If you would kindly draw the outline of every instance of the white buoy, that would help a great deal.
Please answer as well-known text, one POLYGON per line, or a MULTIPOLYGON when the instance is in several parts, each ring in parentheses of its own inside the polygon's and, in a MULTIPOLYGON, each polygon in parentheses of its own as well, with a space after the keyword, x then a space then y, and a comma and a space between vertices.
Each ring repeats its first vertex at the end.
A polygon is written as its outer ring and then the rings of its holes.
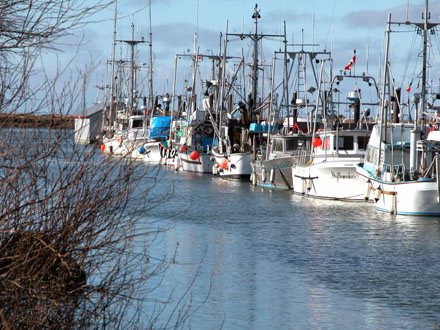
POLYGON ((257 185, 257 175, 254 173, 251 174, 252 185, 255 186, 257 185))
POLYGON ((396 193, 393 193, 391 197, 391 202, 390 213, 395 213, 396 211, 396 201, 397 203, 396 193))
POLYGON ((267 173, 265 168, 263 168, 262 171, 262 181, 265 182, 266 181, 266 177, 267 173))
POLYGON ((306 190, 306 179, 302 179, 301 192, 301 194, 305 194, 306 190))
POLYGON ((367 183, 367 188, 366 192, 364 196, 365 200, 368 201, 370 197, 371 193, 371 189, 372 185, 370 180, 368 180, 367 183))
POLYGON ((375 199, 376 203, 379 199, 380 200, 382 192, 381 188, 379 186, 378 188, 376 188, 375 199))
POLYGON ((178 157, 176 156, 174 160, 175 170, 178 171, 181 165, 180 162, 180 157, 178 157))
POLYGON ((272 183, 274 182, 275 174, 275 170, 276 169, 272 168, 270 174, 270 182, 272 183))
POLYGON ((218 173, 218 167, 217 165, 216 167, 217 163, 213 165, 212 168, 212 173, 213 175, 217 175, 218 173))
POLYGON ((307 190, 310 191, 313 185, 313 181, 312 179, 308 179, 307 182, 307 190))

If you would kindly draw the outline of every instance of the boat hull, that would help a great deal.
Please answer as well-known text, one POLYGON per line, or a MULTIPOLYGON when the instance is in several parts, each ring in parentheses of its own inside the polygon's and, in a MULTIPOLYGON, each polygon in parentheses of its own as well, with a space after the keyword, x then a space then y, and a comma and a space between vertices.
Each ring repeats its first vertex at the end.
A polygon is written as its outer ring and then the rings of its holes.
POLYGON ((252 172, 251 162, 253 158, 252 153, 235 153, 224 155, 212 150, 212 153, 215 159, 215 163, 218 169, 218 173, 222 178, 231 179, 245 180, 249 180, 252 172))
POLYGON ((178 160, 177 152, 175 148, 171 149, 164 147, 162 143, 158 141, 151 141, 144 144, 143 146, 145 150, 143 154, 143 162, 150 164, 156 164, 173 166, 177 166, 178 160))
POLYGON ((180 162, 182 170, 187 172, 208 173, 212 173, 212 168, 214 164, 214 160, 211 159, 212 155, 205 153, 200 153, 198 158, 195 160, 191 159, 189 151, 183 153, 179 153, 180 162))
POLYGON ((414 181, 390 182, 380 180, 373 176, 371 173, 358 165, 357 170, 364 184, 364 194, 366 199, 370 199, 375 201, 375 205, 377 210, 395 214, 406 215, 440 216, 440 205, 438 185, 435 179, 420 180, 414 181))
POLYGON ((355 201, 361 201, 365 200, 364 196, 365 188, 360 176, 356 171, 356 162, 353 160, 339 160, 335 161, 324 161, 302 166, 293 165, 292 169, 293 189, 296 194, 319 198, 338 200, 355 201))
POLYGON ((255 161, 254 166, 255 170, 254 171, 257 178, 256 184, 263 187, 267 188, 276 189, 293 189, 292 171, 292 167, 295 163, 295 157, 291 157, 286 157, 273 159, 262 161, 255 161))

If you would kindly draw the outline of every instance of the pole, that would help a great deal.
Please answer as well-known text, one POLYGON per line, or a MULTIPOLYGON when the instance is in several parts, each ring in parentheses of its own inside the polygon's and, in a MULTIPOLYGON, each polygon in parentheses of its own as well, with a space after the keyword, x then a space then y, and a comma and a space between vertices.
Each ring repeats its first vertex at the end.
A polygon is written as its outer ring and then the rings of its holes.
POLYGON ((117 0, 115 0, 114 19, 113 39, 112 56, 112 60, 111 58, 112 63, 111 72, 111 86, 110 107, 110 121, 113 126, 113 121, 115 116, 114 103, 114 87, 115 67, 115 58, 116 38, 116 32, 117 12, 117 0))
POLYGON ((152 41, 152 37, 151 16, 151 0, 149 0, 149 53, 150 57, 149 74, 149 106, 152 112, 153 108, 153 62, 152 41))
POLYGON ((391 13, 389 13, 388 16, 386 39, 385 57, 384 59, 382 89, 381 112, 380 120, 379 141, 379 147, 376 165, 377 168, 379 168, 381 161, 382 146, 382 142, 386 140, 386 137, 383 137, 385 129, 384 124, 387 121, 385 120, 386 114, 386 102, 385 98, 387 77, 388 63, 389 48, 391 28, 391 13))

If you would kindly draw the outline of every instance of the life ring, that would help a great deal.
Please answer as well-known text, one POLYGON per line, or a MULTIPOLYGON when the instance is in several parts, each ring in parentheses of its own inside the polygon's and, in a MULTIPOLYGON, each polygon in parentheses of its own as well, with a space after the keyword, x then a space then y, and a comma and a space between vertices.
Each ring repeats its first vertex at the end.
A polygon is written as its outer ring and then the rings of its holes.
POLYGON ((204 126, 203 130, 203 134, 207 137, 211 137, 213 135, 214 131, 213 127, 211 126, 204 126))

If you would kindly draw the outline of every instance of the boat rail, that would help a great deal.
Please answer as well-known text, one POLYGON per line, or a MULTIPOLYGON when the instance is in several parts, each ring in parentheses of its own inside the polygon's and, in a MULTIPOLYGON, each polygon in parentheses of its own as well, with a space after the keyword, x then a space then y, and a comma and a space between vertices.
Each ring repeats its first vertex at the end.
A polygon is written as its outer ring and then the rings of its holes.
POLYGON ((310 162, 311 158, 311 156, 310 151, 304 150, 297 150, 297 152, 294 156, 293 154, 294 161, 294 165, 295 164, 298 166, 305 166, 310 162))

